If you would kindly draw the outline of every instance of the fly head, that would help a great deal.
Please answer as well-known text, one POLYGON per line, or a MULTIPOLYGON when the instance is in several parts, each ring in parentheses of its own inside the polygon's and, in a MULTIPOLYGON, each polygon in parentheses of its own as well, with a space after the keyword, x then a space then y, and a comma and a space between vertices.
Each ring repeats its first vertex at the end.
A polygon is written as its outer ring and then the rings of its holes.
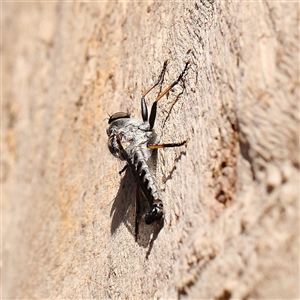
POLYGON ((111 115, 108 121, 108 125, 106 129, 106 132, 108 136, 108 147, 111 153, 116 157, 122 160, 124 160, 120 152, 120 149, 118 139, 122 140, 123 131, 125 130, 127 123, 131 121, 129 113, 122 112, 118 112, 111 115))

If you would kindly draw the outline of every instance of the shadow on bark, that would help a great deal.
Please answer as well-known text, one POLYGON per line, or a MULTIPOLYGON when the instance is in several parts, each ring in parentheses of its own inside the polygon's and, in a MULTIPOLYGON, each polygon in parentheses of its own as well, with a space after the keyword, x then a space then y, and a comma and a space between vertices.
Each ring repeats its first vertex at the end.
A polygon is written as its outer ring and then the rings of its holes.
MULTIPOLYGON (((111 225, 111 235, 113 235, 121 224, 121 223, 125 223, 124 224, 133 237, 133 243, 135 240, 135 212, 136 182, 130 170, 127 170, 120 183, 120 187, 116 196, 113 203, 110 214, 112 218, 111 225)), ((150 255, 153 244, 163 226, 163 220, 159 223, 155 222, 154 224, 150 225, 146 225, 142 217, 149 209, 149 205, 146 200, 140 192, 139 199, 139 208, 140 212, 138 216, 139 232, 138 237, 136 242, 141 246, 145 248, 149 247, 147 251, 146 258, 150 255)))

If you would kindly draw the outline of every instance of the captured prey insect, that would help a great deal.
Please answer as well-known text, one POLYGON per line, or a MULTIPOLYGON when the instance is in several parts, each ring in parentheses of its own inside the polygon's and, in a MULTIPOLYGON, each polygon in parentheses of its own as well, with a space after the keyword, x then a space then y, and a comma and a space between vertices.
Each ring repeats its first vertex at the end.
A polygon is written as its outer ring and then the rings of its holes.
MULTIPOLYGON (((148 117, 148 111, 145 99, 145 96, 158 85, 162 83, 164 78, 168 62, 169 61, 165 61, 160 75, 156 83, 142 95, 141 102, 141 108, 142 120, 131 118, 129 113, 121 112, 117 112, 110 116, 106 132, 108 136, 108 147, 111 153, 119 159, 127 162, 120 174, 129 167, 137 182, 137 199, 140 186, 144 196, 150 204, 150 211, 144 215, 145 224, 150 224, 156 221, 163 221, 164 214, 163 203, 160 196, 160 191, 155 177, 149 166, 149 161, 153 153, 153 149, 169 147, 175 147, 184 145, 186 141, 178 143, 161 144, 157 144, 159 139, 153 128, 155 122, 157 110, 157 102, 164 96, 176 85, 182 80, 189 67, 189 62, 186 63, 185 67, 179 76, 168 88, 158 95, 152 106, 149 120, 148 117)), ((138 210, 138 203, 136 203, 135 232, 135 236, 137 239, 138 231, 138 224, 137 220, 138 210)))

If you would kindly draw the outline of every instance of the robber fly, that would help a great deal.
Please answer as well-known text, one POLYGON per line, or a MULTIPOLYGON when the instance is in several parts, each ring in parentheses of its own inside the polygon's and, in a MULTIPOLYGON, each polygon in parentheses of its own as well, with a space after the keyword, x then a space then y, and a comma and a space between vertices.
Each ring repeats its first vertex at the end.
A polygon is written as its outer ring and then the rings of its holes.
MULTIPOLYGON (((148 111, 145 98, 148 93, 158 85, 162 83, 164 78, 168 61, 165 61, 162 71, 156 83, 142 95, 141 102, 141 108, 142 120, 131 118, 129 113, 121 112, 117 112, 110 116, 106 132, 108 136, 108 147, 110 151, 114 156, 127 163, 120 174, 129 167, 137 182, 137 192, 140 187, 144 196, 150 204, 150 210, 144 217, 146 225, 154 222, 163 220, 164 213, 163 204, 160 195, 160 191, 155 177, 148 163, 153 153, 154 149, 169 147, 175 147, 184 145, 186 141, 178 143, 158 144, 158 138, 153 128, 155 123, 158 101, 164 96, 176 85, 182 80, 189 67, 189 62, 187 62, 184 69, 177 79, 164 91, 157 97, 152 106, 149 120, 148 117, 148 111)), ((138 231, 137 212, 136 210, 135 231, 135 235, 137 239, 138 231)))

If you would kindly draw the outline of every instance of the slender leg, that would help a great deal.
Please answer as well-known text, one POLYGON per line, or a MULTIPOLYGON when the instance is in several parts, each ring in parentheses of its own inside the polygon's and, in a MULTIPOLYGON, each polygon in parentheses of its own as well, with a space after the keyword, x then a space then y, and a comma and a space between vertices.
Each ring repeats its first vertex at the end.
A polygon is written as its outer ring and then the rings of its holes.
POLYGON ((152 106, 149 121, 150 125, 150 129, 152 129, 154 126, 156 116, 157 108, 157 102, 171 90, 174 86, 178 84, 180 80, 182 80, 183 77, 188 69, 190 63, 189 60, 186 64, 184 69, 177 79, 164 91, 159 95, 158 96, 152 106))
POLYGON ((156 149, 167 148, 178 147, 184 145, 189 141, 187 140, 179 143, 168 143, 164 144, 152 145, 148 145, 146 146, 150 149, 156 149))
POLYGON ((136 193, 135 210, 135 241, 137 241, 139 231, 139 227, 138 218, 140 210, 139 205, 139 186, 137 183, 136 188, 136 193))
POLYGON ((121 169, 123 170, 119 171, 120 176, 123 172, 127 170, 128 166, 128 164, 127 164, 121 169))
POLYGON ((165 73, 166 72, 166 68, 169 62, 169 60, 166 60, 164 63, 163 68, 159 77, 156 83, 152 86, 142 95, 141 102, 141 109, 143 121, 146 122, 148 119, 148 113, 147 106, 145 100, 145 96, 159 84, 163 82, 165 73))

